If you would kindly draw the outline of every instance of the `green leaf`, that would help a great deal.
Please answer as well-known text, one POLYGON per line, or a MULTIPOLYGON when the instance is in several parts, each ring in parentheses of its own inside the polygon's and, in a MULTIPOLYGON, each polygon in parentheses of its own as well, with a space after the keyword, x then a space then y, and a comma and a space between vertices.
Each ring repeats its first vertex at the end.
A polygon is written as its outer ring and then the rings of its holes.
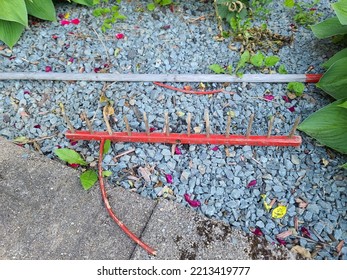
POLYGON ((87 165, 87 164, 78 153, 73 150, 66 148, 62 148, 60 149, 56 149, 54 152, 60 159, 70 164, 74 164, 87 165))
POLYGON ((46 1, 38 0, 25 0, 26 6, 28 13, 29 14, 36 17, 44 20, 55 21, 56 17, 55 8, 52 1, 50 0, 44 0, 46 1))
POLYGON ((94 1, 92 0, 71 0, 74 2, 79 4, 88 6, 92 6, 94 5, 94 1))
POLYGON ((28 19, 26 6, 24 0, 0 0, 0 8, 1 6, 0 13, 0 19, 7 21, 10 21, 20 23, 21 25, 28 26, 28 19))
POLYGON ((254 55, 250 58, 251 65, 252 64, 257 67, 259 67, 263 66, 264 62, 264 55, 259 51, 254 55))
POLYGON ((340 99, 346 97, 347 97, 347 58, 342 58, 334 63, 327 71, 316 85, 316 86, 320 88, 336 99, 340 99))
POLYGON ((268 56, 267 58, 266 56, 264 63, 265 61, 265 66, 267 67, 271 67, 275 65, 279 62, 280 58, 277 56, 268 56))
POLYGON ((347 169, 347 163, 344 164, 339 167, 346 169, 347 169))
POLYGON ((284 6, 288 7, 289 8, 293 8, 295 3, 295 0, 284 0, 284 6))
POLYGON ((347 58, 347 48, 344 49, 338 52, 326 62, 322 65, 323 67, 327 69, 328 68, 332 66, 332 64, 333 64, 337 61, 343 58, 347 58))
POLYGON ((247 50, 243 52, 241 56, 239 61, 235 70, 235 72, 238 72, 239 69, 245 67, 246 63, 249 62, 250 56, 250 52, 247 50))
POLYGON ((16 44, 25 28, 25 26, 19 23, 13 21, 9 21, 1 20, 0 18, 0 40, 2 41, 11 48, 16 44))
POLYGON ((339 152, 343 153, 347 153, 347 110, 339 106, 340 105, 347 101, 347 98, 346 98, 336 101, 312 114, 299 125, 298 129, 304 132, 317 140, 321 143, 339 152))
POLYGON ((106 140, 104 144, 103 153, 103 155, 107 154, 109 151, 111 146, 111 142, 110 140, 106 140))
POLYGON ((98 180, 98 176, 96 172, 93 170, 88 170, 84 172, 80 175, 80 181, 82 185, 85 190, 89 190, 97 181, 98 180))
POLYGON ((102 176, 104 177, 108 177, 112 175, 112 172, 110 171, 102 171, 102 176))
POLYGON ((337 35, 343 34, 347 34, 347 25, 342 25, 337 17, 334 17, 327 19, 315 25, 311 26, 311 28, 315 36, 320 39, 326 38, 337 35))
POLYGON ((339 20, 342 25, 347 25, 347 0, 341 0, 331 5, 335 12, 339 20))
POLYGON ((305 87, 306 86, 302 83, 298 82, 289 82, 287 88, 289 91, 294 92, 297 96, 301 96, 303 94, 305 87))
POLYGON ((214 73, 218 74, 225 73, 225 70, 218 64, 213 64, 209 66, 209 69, 213 71, 214 73))
POLYGON ((164 6, 169 5, 172 3, 172 0, 162 0, 160 3, 160 5, 164 6))
POLYGON ((278 73, 281 74, 287 74, 288 73, 287 70, 286 70, 284 65, 282 64, 281 64, 278 69, 278 73))
POLYGON ((347 101, 343 103, 337 106, 347 109, 347 101))
POLYGON ((149 11, 153 11, 156 7, 154 3, 149 3, 148 5, 147 3, 147 8, 149 11))

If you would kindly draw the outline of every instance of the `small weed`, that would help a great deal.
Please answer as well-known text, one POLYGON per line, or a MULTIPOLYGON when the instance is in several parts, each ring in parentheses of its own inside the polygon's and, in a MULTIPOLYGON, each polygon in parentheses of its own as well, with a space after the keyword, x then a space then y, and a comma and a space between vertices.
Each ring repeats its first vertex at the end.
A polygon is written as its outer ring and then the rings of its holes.
POLYGON ((294 21, 299 25, 306 27, 313 24, 317 22, 322 15, 322 14, 317 12, 315 6, 321 1, 319 0, 314 0, 313 3, 298 2, 294 0, 284 0, 284 4, 287 8, 294 9, 295 13, 294 17, 294 21))
POLYGON ((147 8, 149 11, 153 11, 158 6, 166 6, 172 4, 172 0, 155 0, 151 3, 147 4, 147 8))
POLYGON ((293 93, 298 97, 302 96, 303 92, 304 92, 305 86, 303 83, 297 82, 289 82, 287 86, 287 90, 291 93, 293 93))
MULTIPOLYGON (((101 27, 102 32, 106 32, 107 29, 111 29, 113 24, 119 20, 125 20, 127 16, 120 14, 118 5, 113 5, 110 7, 104 7, 103 3, 104 4, 110 2, 107 0, 94 0, 94 4, 99 4, 99 8, 94 9, 93 14, 96 17, 103 17, 104 19, 103 23, 101 27)), ((116 0, 117 4, 120 4, 121 0, 116 0)))

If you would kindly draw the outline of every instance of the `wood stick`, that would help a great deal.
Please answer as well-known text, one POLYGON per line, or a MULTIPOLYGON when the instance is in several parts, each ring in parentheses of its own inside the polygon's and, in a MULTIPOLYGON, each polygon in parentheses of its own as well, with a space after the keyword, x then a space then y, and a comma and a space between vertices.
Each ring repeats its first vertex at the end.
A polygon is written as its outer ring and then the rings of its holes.
POLYGON ((69 129, 72 133, 75 133, 75 130, 70 121, 67 115, 66 115, 64 106, 61 102, 59 105, 61 109, 64 120, 67 125, 69 129))
POLYGON ((110 136, 111 134, 112 136, 113 131, 112 133, 112 129, 109 123, 108 116, 106 110, 107 112, 107 106, 104 106, 103 111, 103 116, 106 126, 108 132, 110 136))
POLYGON ((251 114, 249 121, 248 127, 246 133, 246 137, 249 137, 251 132, 252 125, 254 120, 254 114, 251 114))
POLYGON ((91 132, 89 133, 93 133, 93 131, 91 123, 89 120, 85 111, 84 110, 81 114, 82 120, 83 120, 85 121, 89 131, 91 132))
POLYGON ((204 82, 210 82, 223 83, 227 82, 234 83, 241 83, 245 82, 254 83, 274 83, 303 82, 317 82, 321 76, 320 74, 259 74, 244 74, 241 78, 235 75, 221 74, 132 74, 96 73, 71 73, 41 72, 4 72, 0 74, 0 80, 48 80, 71 81, 100 81, 123 82, 204 82))
POLYGON ((187 115, 187 135, 190 136, 191 132, 191 115, 190 111, 187 115))
POLYGON ((128 136, 131 136, 131 129, 127 118, 124 114, 123 119, 125 123, 128 136))
POLYGON ((210 131, 210 124, 209 117, 209 113, 208 109, 205 109, 205 115, 206 131, 206 136, 209 137, 211 132, 210 131))
POLYGON ((274 116, 271 116, 270 121, 269 119, 269 124, 267 136, 269 138, 271 135, 273 125, 274 121, 274 116))
POLYGON ((229 114, 227 118, 226 133, 226 137, 229 137, 230 135, 230 131, 232 116, 230 115, 229 114))
POLYGON ((288 137, 291 138, 293 137, 299 124, 301 119, 299 115, 296 119, 294 124, 288 137))
POLYGON ((146 112, 143 112, 143 119, 145 124, 146 134, 149 135, 150 133, 149 125, 147 117, 146 112))
POLYGON ((121 153, 113 157, 113 159, 114 161, 123 156, 133 152, 135 151, 135 148, 131 148, 133 149, 130 149, 127 151, 121 153))
POLYGON ((168 113, 167 110, 164 114, 165 122, 164 131, 165 129, 166 136, 169 136, 170 133, 169 128, 169 122, 168 113))

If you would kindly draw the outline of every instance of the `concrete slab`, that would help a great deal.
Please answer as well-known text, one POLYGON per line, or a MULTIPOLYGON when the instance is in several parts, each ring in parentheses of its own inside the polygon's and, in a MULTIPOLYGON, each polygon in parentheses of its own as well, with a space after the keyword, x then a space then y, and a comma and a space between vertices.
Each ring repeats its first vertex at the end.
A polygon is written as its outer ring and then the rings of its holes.
POLYGON ((137 247, 133 255, 133 259, 182 260, 196 259, 197 260, 216 260, 221 259, 225 260, 229 259, 236 260, 259 259, 291 259, 295 257, 285 248, 270 244, 263 239, 253 235, 248 235, 238 230, 233 229, 229 226, 221 222, 208 219, 193 211, 175 203, 163 200, 159 202, 143 234, 143 238, 156 248, 158 252, 157 256, 151 256, 145 253, 141 248, 137 247))
MULTIPOLYGON (((10 143, 0 137, 0 259, 129 259, 136 246, 119 228, 108 215, 103 205, 98 186, 87 192, 83 190, 79 182, 79 172, 56 161, 51 160, 10 143)), ((144 229, 157 202, 155 202, 120 188, 108 187, 109 201, 115 212, 135 234, 140 235, 144 229)))

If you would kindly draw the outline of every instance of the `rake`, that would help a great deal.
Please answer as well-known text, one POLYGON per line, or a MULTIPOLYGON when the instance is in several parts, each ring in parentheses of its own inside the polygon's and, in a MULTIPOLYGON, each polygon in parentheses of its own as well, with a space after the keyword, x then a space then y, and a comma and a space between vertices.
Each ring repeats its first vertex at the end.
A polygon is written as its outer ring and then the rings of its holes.
MULTIPOLYGON (((82 116, 88 126, 88 130, 75 130, 72 126, 70 121, 62 110, 64 119, 70 129, 65 134, 66 138, 72 140, 96 141, 100 142, 98 166, 99 183, 103 200, 108 213, 111 217, 130 238, 150 254, 156 255, 156 250, 143 242, 132 232, 123 223, 115 214, 112 209, 108 200, 102 173, 102 166, 104 145, 106 140, 114 142, 157 143, 174 144, 199 144, 232 145, 267 146, 297 147, 301 145, 302 141, 301 137, 294 134, 300 121, 300 116, 296 119, 290 132, 286 136, 271 135, 274 121, 274 117, 271 117, 268 124, 268 130, 266 135, 252 135, 251 132, 254 119, 254 113, 250 116, 247 129, 245 135, 236 135, 230 133, 230 129, 232 118, 229 114, 227 118, 226 130, 224 134, 215 134, 211 133, 209 111, 205 110, 204 115, 205 129, 205 133, 191 133, 191 113, 187 113, 187 129, 186 133, 171 133, 168 113, 165 111, 164 120, 165 120, 164 127, 162 132, 151 132, 149 126, 147 114, 143 112, 143 120, 145 124, 145 132, 135 132, 131 130, 127 116, 123 117, 125 125, 125 131, 121 132, 113 132, 108 122, 108 117, 104 114, 104 118, 108 131, 93 131, 90 121, 87 118, 84 112, 82 116)), ((90 73, 86 74, 66 73, 39 73, 24 72, 20 73, 0 73, 0 80, 53 80, 76 81, 102 81, 125 82, 153 82, 159 86, 164 86, 170 89, 177 89, 166 85, 159 82, 225 82, 238 83, 243 82, 266 83, 284 83, 296 81, 299 82, 314 83, 318 82, 322 75, 320 74, 288 74, 284 75, 276 74, 246 74, 241 77, 230 75, 180 74, 110 74, 90 73)), ((181 91, 188 93, 197 93, 201 94, 221 92, 223 90, 208 92, 181 91)))

